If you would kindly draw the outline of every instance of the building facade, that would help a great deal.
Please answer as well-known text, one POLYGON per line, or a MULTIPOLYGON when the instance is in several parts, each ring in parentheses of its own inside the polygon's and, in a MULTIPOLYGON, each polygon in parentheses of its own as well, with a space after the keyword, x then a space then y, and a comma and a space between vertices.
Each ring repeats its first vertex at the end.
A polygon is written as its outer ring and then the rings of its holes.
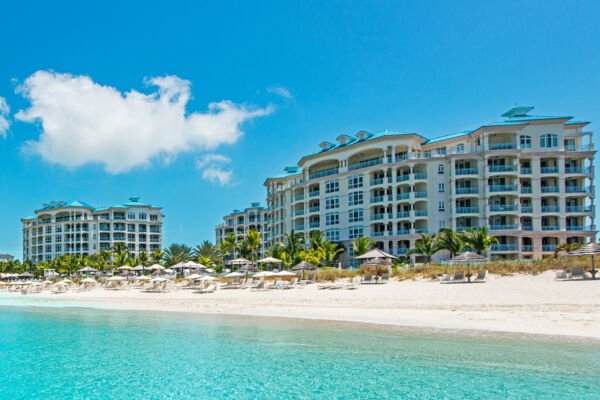
POLYGON ((50 202, 34 212, 34 216, 22 219, 23 231, 23 260, 31 259, 35 262, 49 261, 63 254, 86 256, 96 253, 101 250, 109 250, 118 243, 126 245, 133 255, 162 248, 162 225, 164 217, 161 207, 154 206, 140 202, 138 197, 131 197, 128 202, 110 207, 96 208, 82 201, 64 202, 50 202))
POLYGON ((232 233, 236 235, 237 240, 241 241, 250 230, 255 229, 261 234, 262 242, 261 246, 258 250, 259 257, 262 258, 266 250, 268 249, 267 244, 270 238, 268 230, 268 210, 257 201, 249 207, 242 210, 237 209, 223 218, 224 222, 216 226, 215 231, 215 242, 217 245, 228 235, 232 233))
MULTIPOLYGON (((552 254, 559 243, 583 242, 596 236, 594 198, 594 151, 591 132, 584 129, 589 123, 575 121, 569 116, 530 116, 532 107, 516 107, 503 114, 504 121, 482 125, 474 130, 428 139, 418 134, 384 131, 375 133, 359 132, 354 136, 340 135, 336 143, 322 142, 319 151, 301 158, 297 166, 286 167, 284 174, 266 179, 268 225, 267 246, 283 239, 283 235, 293 229, 308 236, 314 229, 324 232, 329 240, 341 242, 349 249, 347 264, 356 265, 350 244, 354 238, 365 236, 375 240, 379 248, 399 256, 405 255, 422 233, 436 233, 445 226, 459 231, 479 226, 489 226, 490 234, 500 241, 491 248, 491 258, 538 258, 552 254)), ((442 260, 449 255, 442 252, 435 257, 442 260)))
POLYGON ((0 262, 4 262, 11 261, 14 259, 14 256, 10 254, 6 253, 0 253, 0 262))

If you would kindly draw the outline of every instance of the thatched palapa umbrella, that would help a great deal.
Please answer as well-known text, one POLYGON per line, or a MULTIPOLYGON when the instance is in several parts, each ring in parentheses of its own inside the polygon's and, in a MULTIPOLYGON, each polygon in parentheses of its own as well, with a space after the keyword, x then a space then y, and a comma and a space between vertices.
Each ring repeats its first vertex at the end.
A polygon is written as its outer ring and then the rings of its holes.
POLYGON ((318 269, 318 267, 312 264, 305 261, 303 261, 291 268, 292 270, 297 271, 301 270, 302 272, 302 279, 304 279, 304 271, 307 270, 313 270, 318 269))
POLYGON ((467 251, 461 254, 450 259, 449 262, 458 263, 466 263, 468 268, 467 275, 468 282, 470 283, 470 276, 471 278, 470 267, 471 263, 478 262, 485 262, 490 260, 485 257, 474 252, 467 251))
POLYGON ((272 257, 269 256, 257 261, 257 263, 274 264, 281 264, 282 262, 282 260, 272 257))
POLYGON ((377 257, 370 260, 363 264, 363 266, 368 267, 375 267, 376 271, 376 283, 379 277, 379 269, 382 268, 387 268, 393 265, 393 261, 387 261, 386 259, 377 257))
POLYGON ((592 263, 592 279, 595 279, 595 275, 596 273, 595 269, 594 256, 600 254, 600 245, 594 242, 592 242, 585 245, 578 249, 572 251, 568 253, 568 256, 583 256, 590 255, 592 263))

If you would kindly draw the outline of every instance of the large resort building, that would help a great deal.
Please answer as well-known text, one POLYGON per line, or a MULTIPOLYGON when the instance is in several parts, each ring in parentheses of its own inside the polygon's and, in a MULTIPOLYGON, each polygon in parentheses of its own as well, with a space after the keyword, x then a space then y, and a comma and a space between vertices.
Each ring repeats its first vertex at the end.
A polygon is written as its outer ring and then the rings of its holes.
POLYGON ((118 243, 124 243, 134 256, 142 252, 149 252, 162 248, 162 225, 163 219, 162 208, 143 203, 136 197, 131 197, 128 202, 110 207, 96 208, 82 201, 64 202, 51 202, 36 210, 34 216, 22 219, 23 229, 23 260, 31 259, 35 262, 48 261, 64 254, 87 256, 102 250, 109 250, 118 243))
POLYGON ((263 239, 261 246, 258 250, 258 254, 262 257, 267 249, 266 244, 269 237, 268 226, 268 209, 256 202, 249 207, 242 210, 238 209, 224 217, 224 222, 216 227, 215 231, 217 244, 230 234, 234 234, 237 240, 241 241, 248 232, 253 229, 258 231, 263 239))
MULTIPOLYGON (((592 132, 583 130, 590 123, 574 121, 570 116, 530 116, 532 107, 516 107, 503 114, 504 121, 482 125, 474 130, 428 139, 418 134, 387 131, 372 133, 361 131, 354 136, 340 135, 336 143, 322 142, 319 151, 301 158, 297 166, 286 168, 284 174, 266 179, 269 230, 263 237, 265 248, 284 239, 284 234, 294 230, 309 236, 314 229, 324 232, 329 240, 343 243, 348 250, 346 264, 356 265, 350 242, 357 237, 366 236, 376 241, 379 248, 399 256, 405 255, 422 233, 436 233, 445 226, 459 231, 479 226, 487 226, 500 243, 491 248, 491 257, 512 259, 539 258, 552 254, 559 243, 583 242, 596 236, 593 180, 594 176, 592 132)), ((449 256, 442 251, 435 258, 443 260, 449 256)))

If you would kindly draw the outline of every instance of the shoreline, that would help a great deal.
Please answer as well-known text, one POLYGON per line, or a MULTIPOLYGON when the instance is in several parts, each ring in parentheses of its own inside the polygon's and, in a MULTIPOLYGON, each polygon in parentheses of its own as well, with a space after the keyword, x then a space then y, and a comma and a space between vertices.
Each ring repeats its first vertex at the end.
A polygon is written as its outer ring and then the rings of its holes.
POLYGON ((264 292, 251 292, 247 290, 221 290, 208 294, 197 294, 184 290, 161 293, 145 293, 134 290, 112 291, 99 289, 83 292, 70 292, 58 295, 47 293, 24 296, 51 301, 63 302, 109 310, 136 311, 206 315, 220 315, 353 323, 408 328, 438 329, 454 331, 478 331, 532 335, 559 336, 585 339, 600 340, 600 281, 555 281, 549 272, 535 276, 491 277, 487 283, 446 285, 430 281, 394 281, 381 285, 362 285, 358 290, 318 290, 314 284, 303 289, 275 290, 264 292))

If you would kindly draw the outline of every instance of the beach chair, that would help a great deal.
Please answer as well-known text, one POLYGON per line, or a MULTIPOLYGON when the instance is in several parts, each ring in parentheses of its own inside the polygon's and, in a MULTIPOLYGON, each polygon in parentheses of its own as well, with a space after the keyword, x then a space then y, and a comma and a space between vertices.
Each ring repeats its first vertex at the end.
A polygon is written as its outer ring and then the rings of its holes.
POLYGON ((353 290, 358 289, 359 285, 357 284, 357 280, 356 278, 360 281, 360 278, 356 277, 350 280, 344 284, 343 285, 342 289, 347 290, 353 290))
POLYGON ((317 285, 317 289, 319 290, 330 289, 332 285, 333 284, 328 283, 325 283, 317 285))
POLYGON ((572 267, 571 270, 571 274, 570 278, 573 279, 585 279, 585 272, 584 267, 572 267))
POLYGON ((364 278, 362 283, 368 283, 366 282, 371 283, 372 281, 372 274, 365 274, 364 278))
POLYGON ((309 274, 307 279, 307 283, 315 283, 315 274, 309 274))
POLYGON ((384 281, 389 281, 390 277, 390 274, 388 273, 384 273, 383 275, 382 273, 381 280, 384 281))
POLYGON ((486 270, 482 270, 478 271, 476 276, 474 280, 474 282, 485 282, 487 278, 487 275, 488 271, 486 270))
POLYGON ((440 282, 443 283, 447 283, 451 282, 452 278, 453 277, 449 274, 443 274, 440 279, 440 282))
POLYGON ((264 289, 265 284, 264 280, 260 280, 251 286, 250 290, 253 291, 259 291, 264 289))
POLYGON ((452 278, 452 282, 464 282, 465 278, 465 276, 464 271, 455 271, 452 278))
POLYGON ((566 280, 567 278, 567 274, 565 270, 557 270, 556 273, 555 279, 560 280, 566 280))
POLYGON ((216 289, 216 285, 214 284, 212 284, 207 287, 208 288, 202 289, 201 289, 195 292, 196 293, 202 293, 200 294, 207 293, 211 293, 215 291, 216 289))

